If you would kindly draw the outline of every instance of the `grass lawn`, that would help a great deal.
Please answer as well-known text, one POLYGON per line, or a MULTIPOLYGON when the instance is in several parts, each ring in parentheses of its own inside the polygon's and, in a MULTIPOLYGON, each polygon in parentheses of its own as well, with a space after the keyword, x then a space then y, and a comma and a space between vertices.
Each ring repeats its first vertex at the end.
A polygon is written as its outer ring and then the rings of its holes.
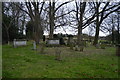
POLYGON ((86 49, 82 52, 74 51, 69 49, 71 48, 67 47, 60 47, 60 48, 62 51, 62 61, 59 61, 55 60, 54 48, 45 48, 45 53, 48 53, 46 54, 39 54, 38 52, 31 50, 32 46, 31 43, 30 45, 16 48, 11 47, 13 46, 3 45, 2 48, 2 59, 3 63, 2 66, 2 74, 3 78, 118 78, 119 76, 118 74, 120 70, 118 68, 118 58, 119 57, 115 56, 115 48, 111 47, 107 47, 106 49, 96 49, 96 48, 92 46, 85 48, 86 49))

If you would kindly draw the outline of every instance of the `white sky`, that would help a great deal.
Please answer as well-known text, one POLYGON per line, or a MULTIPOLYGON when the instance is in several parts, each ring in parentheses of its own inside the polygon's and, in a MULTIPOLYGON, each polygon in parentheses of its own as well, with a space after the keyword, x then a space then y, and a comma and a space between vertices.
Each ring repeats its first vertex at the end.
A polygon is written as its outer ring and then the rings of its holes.
MULTIPOLYGON (((75 35, 78 33, 76 32, 71 29, 66 29, 66 33, 63 29, 64 28, 59 28, 55 30, 54 33, 55 34, 62 33, 63 34, 67 34, 65 33, 75 35)), ((100 31, 99 34, 99 36, 106 36, 110 34, 108 33, 104 33, 100 31)), ((88 34, 89 33, 88 28, 84 28, 86 29, 83 29, 82 33, 88 34)), ((49 33, 48 32, 44 32, 44 35, 48 35, 49 33)), ((95 31, 94 34, 92 36, 96 35, 95 34, 95 31)))
MULTIPOLYGON (((67 34, 65 33, 69 34, 73 34, 74 35, 78 33, 76 32, 69 28, 70 29, 66 29, 65 28, 66 32, 62 29, 64 28, 59 28, 53 32, 56 34, 59 33, 67 34)), ((22 1, 24 0, 0 0, 0 2, 13 2, 16 1, 14 2, 22 1)), ((99 36, 105 36, 109 34, 110 33, 104 33, 100 31, 99 36)), ((85 28, 82 33, 88 34, 88 30, 89 29, 85 28)), ((58 0, 61 2, 70 1, 74 1, 72 0, 58 0)), ((46 35, 50 34, 48 32, 44 32, 45 36, 46 35)), ((120 1, 120 0, 113 0, 117 2, 118 1, 120 1)), ((102 1, 106 1, 108 0, 104 0, 102 1)), ((90 1, 92 0, 87 0, 90 1)), ((45 0, 45 1, 46 1, 47 0, 45 0)), ((95 32, 94 31, 94 33, 95 33, 95 32)), ((94 35, 93 34, 93 36, 94 36, 94 35)))

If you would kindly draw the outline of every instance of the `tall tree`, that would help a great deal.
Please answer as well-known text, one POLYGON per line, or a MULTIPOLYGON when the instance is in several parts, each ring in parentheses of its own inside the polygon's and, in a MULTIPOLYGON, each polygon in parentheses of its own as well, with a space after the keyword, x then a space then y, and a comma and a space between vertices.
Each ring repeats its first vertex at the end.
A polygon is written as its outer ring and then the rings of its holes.
POLYGON ((81 43, 82 37, 82 30, 89 26, 89 25, 95 21, 96 14, 93 10, 92 6, 92 2, 81 2, 77 0, 75 2, 75 9, 74 7, 73 12, 74 13, 70 14, 71 23, 70 21, 71 25, 69 25, 73 28, 77 29, 78 37, 77 38, 77 42, 78 44, 81 43))
POLYGON ((53 38, 53 35, 55 23, 54 24, 55 16, 55 0, 53 0, 53 2, 50 1, 49 4, 49 19, 50 29, 50 33, 49 37, 52 38, 53 38))
POLYGON ((45 4, 45 2, 41 2, 41 3, 38 1, 34 2, 26 2, 24 3, 26 4, 22 3, 23 7, 25 4, 25 8, 18 6, 21 10, 28 14, 31 20, 33 25, 34 25, 34 34, 33 32, 34 39, 37 44, 39 44, 40 39, 42 39, 43 35, 43 26, 40 24, 42 24, 41 19, 42 16, 41 16, 44 4, 45 4), (28 8, 27 9, 27 10, 24 9, 28 8))
POLYGON ((77 41, 79 45, 81 43, 81 40, 82 40, 83 16, 84 16, 85 8, 86 8, 86 2, 80 2, 80 5, 78 5, 78 2, 76 2, 76 19, 77 19, 77 23, 78 23, 78 38, 77 38, 77 41), (80 18, 78 17, 79 13, 80 13, 80 18), (80 6, 80 8, 78 6, 80 6), (79 10, 80 9, 80 10, 79 10), (80 12, 79 11, 80 11, 80 12))
POLYGON ((119 44, 120 39, 119 38, 119 26, 120 28, 119 24, 120 24, 119 20, 119 16, 118 12, 118 11, 111 14, 105 19, 103 23, 105 25, 102 25, 100 30, 105 33, 108 33, 109 31, 109 36, 106 37, 109 38, 107 37, 111 38, 109 40, 113 41, 112 42, 112 44, 119 44))
POLYGON ((117 31, 118 35, 119 35, 117 39, 119 45, 120 43, 120 10, 118 11, 117 12, 117 24, 118 22, 117 27, 117 31))
POLYGON ((109 2, 101 3, 103 2, 95 2, 97 3, 92 3, 94 4, 94 8, 97 16, 96 17, 96 31, 94 40, 93 45, 96 45, 98 43, 99 35, 100 27, 102 23, 104 20, 105 19, 112 13, 118 10, 119 10, 120 6, 119 7, 120 3, 113 3, 113 4, 109 2), (100 10, 101 10, 101 11, 100 12, 100 10))
POLYGON ((7 41, 8 41, 8 46, 10 42, 10 34, 9 34, 9 30, 10 28, 13 25, 13 22, 14 22, 14 26, 16 26, 16 24, 15 23, 17 23, 17 21, 15 20, 17 18, 18 19, 20 14, 19 12, 21 11, 19 9, 14 8, 15 6, 13 5, 12 1, 11 3, 3 3, 2 7, 3 7, 3 11, 2 11, 3 16, 5 18, 6 17, 6 20, 3 20, 2 23, 6 30, 6 34, 7 34, 7 41), (7 20, 7 21, 6 21, 7 20))
MULTIPOLYGON (((66 13, 62 13, 61 15, 57 15, 57 10, 58 12, 60 8, 67 4, 71 2, 71 1, 64 2, 59 5, 56 6, 56 1, 55 0, 51 0, 50 2, 49 0, 49 12, 48 10, 49 14, 49 24, 50 30, 49 37, 52 38, 53 38, 53 33, 55 28, 62 25, 66 25, 64 23, 59 25, 56 25, 55 20, 56 22, 59 18, 63 19, 60 17, 62 17, 70 13, 72 11, 70 11, 66 13)), ((59 23, 59 22, 58 21, 58 23, 59 23)))

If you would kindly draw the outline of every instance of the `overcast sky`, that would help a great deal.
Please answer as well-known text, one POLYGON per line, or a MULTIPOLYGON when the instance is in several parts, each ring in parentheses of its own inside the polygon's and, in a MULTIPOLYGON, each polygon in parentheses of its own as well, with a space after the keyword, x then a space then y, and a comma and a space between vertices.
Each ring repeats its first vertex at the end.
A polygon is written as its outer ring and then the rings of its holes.
MULTIPOLYGON (((71 28, 67 29, 66 28, 64 32, 63 28, 58 28, 56 29, 55 29, 54 33, 56 34, 60 33, 67 34, 65 33, 75 35, 78 33, 72 30, 74 29, 71 28)), ((85 30, 84 28, 82 32, 86 34, 89 34, 88 28, 85 28, 85 30)), ((100 36, 105 36, 109 34, 110 33, 104 33, 100 31, 99 37, 100 36)), ((45 30, 44 35, 48 35, 50 33, 46 31, 45 30)), ((93 31, 94 33, 92 36, 96 35, 95 34, 95 31, 93 31)))
MULTIPOLYGON (((63 34, 66 34, 67 33, 67 34, 73 34, 73 35, 76 35, 78 33, 73 30, 71 27, 68 27, 69 28, 64 30, 63 28, 60 27, 60 28, 58 28, 54 31, 55 34, 57 34, 57 33, 63 33, 63 34)), ((13 1, 18 2, 18 1, 25 1, 25 0, 0 0, 0 3, 2 1, 2 2, 13 2, 13 1)), ((84 28, 82 32, 86 34, 88 34, 89 33, 88 28, 85 28, 85 29, 84 28)), ((105 36, 108 35, 109 33, 104 33, 100 31, 100 33, 99 36, 105 36)), ((71 1, 71 0, 59 0, 60 2, 71 1)), ((48 35, 49 34, 49 32, 47 32, 46 31, 44 32, 45 35, 48 35)), ((120 0, 113 0, 114 2, 119 2, 120 0)), ((108 0, 103 0, 103 1, 108 1, 108 0)), ((94 36, 95 32, 94 33, 92 36, 94 36)), ((45 1, 49 1, 49 0, 45 0, 45 1)), ((92 1, 92 0, 88 0, 88 1, 92 1)), ((31 0, 32 2, 33 0, 31 0)), ((70 5, 70 6, 72 6, 70 5)), ((41 0, 40 0, 41 1, 41 0)), ((71 7, 70 7, 71 8, 71 7)))
MULTIPOLYGON (((67 33, 67 34, 77 35, 77 29, 76 30, 72 28, 69 25, 68 27, 67 26, 64 26, 63 28, 61 27, 54 30, 54 32, 56 35, 57 33, 63 33, 63 34, 66 34, 67 33), (67 27, 67 28, 66 27, 67 27)), ((69 9, 75 8, 73 6, 76 6, 74 5, 76 3, 72 2, 67 5, 69 7, 69 9), (70 5, 71 4, 71 5, 70 5)), ((89 30, 88 30, 88 27, 84 29, 83 29, 82 33, 89 34, 89 30)), ((99 36, 105 36, 108 35, 109 33, 103 33, 103 32, 101 32, 101 31, 99 32, 99 36)), ((49 34, 49 32, 47 32, 46 31, 44 32, 45 35, 48 35, 49 34)), ((93 32, 94 33, 92 36, 94 36, 95 35, 95 30, 93 32)), ((86 16, 91 16, 88 14, 86 16)), ((76 15, 75 13, 74 15, 76 15)), ((65 0, 66 1, 66 0, 65 0)), ((66 12, 67 13, 67 12, 66 12)))

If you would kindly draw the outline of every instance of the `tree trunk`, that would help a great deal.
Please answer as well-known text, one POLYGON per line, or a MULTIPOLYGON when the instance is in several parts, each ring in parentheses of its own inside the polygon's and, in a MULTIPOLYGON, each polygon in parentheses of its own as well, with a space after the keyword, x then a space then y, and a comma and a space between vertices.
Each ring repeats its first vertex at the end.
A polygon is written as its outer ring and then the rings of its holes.
POLYGON ((99 19, 99 7, 97 2, 96 5, 97 3, 96 12, 96 16, 97 14, 96 21, 96 31, 94 40, 93 44, 95 47, 98 43, 99 35, 100 24, 99 19))
MULTIPOLYGON (((82 40, 82 32, 83 20, 83 15, 85 10, 86 4, 86 2, 84 2, 82 3, 81 1, 80 6, 80 20, 78 20, 78 35, 77 42, 78 40, 78 45, 80 45, 82 40)), ((78 14, 77 12, 77 16, 78 18, 78 14)))
POLYGON ((49 17, 50 27, 50 31, 49 38, 52 39, 53 37, 54 30, 55 22, 54 24, 55 15, 54 10, 55 12, 55 2, 50 2, 49 5, 49 17))
POLYGON ((114 44, 114 39, 115 41, 114 36, 114 27, 112 27, 112 44, 114 44))
POLYGON ((33 22, 37 24, 33 24, 35 25, 34 37, 34 41, 35 39, 36 44, 39 44, 41 38, 42 40, 43 36, 43 31, 42 27, 40 23, 38 23, 38 21, 33 22))
POLYGON ((98 44, 99 34, 99 27, 100 29, 99 23, 96 23, 96 32, 93 44, 94 45, 96 46, 98 44))
POLYGON ((34 29, 34 34, 35 36, 34 37, 36 44, 39 44, 41 38, 42 40, 43 37, 43 29, 41 23, 41 19, 39 18, 41 18, 39 14, 39 10, 37 9, 35 9, 35 16, 33 21, 34 27, 35 31, 34 29))
POLYGON ((80 23, 80 25, 78 27, 78 36, 77 41, 78 39, 78 46, 81 42, 82 38, 82 28, 81 27, 82 23, 80 23))
POLYGON ((120 19, 119 21, 120 16, 120 12, 118 12, 117 22, 118 24, 117 28, 119 29, 117 31, 118 35, 117 39, 118 37, 118 44, 120 44, 120 32, 119 34, 120 28, 120 19))
POLYGON ((112 16, 112 43, 113 45, 115 42, 114 30, 115 26, 114 28, 114 21, 113 20, 114 20, 112 16))
POLYGON ((7 38, 8 40, 7 39, 8 45, 10 45, 9 36, 9 30, 7 28, 6 32, 7 34, 7 38))

